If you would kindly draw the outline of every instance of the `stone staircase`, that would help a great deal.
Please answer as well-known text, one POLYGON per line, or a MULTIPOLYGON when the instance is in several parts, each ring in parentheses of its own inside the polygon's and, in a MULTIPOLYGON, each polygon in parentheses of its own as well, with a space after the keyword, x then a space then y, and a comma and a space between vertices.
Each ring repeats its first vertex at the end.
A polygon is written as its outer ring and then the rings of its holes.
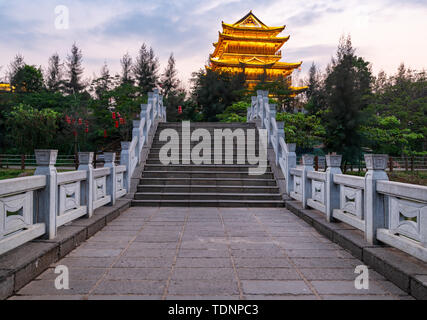
MULTIPOLYGON (((171 164, 166 166, 161 163, 159 157, 160 148, 167 142, 159 142, 160 132, 164 129, 175 129, 179 134, 181 140, 181 123, 160 123, 154 138, 136 193, 132 202, 132 206, 187 206, 210 207, 276 207, 283 206, 282 196, 276 183, 274 176, 268 163, 266 172, 261 175, 249 175, 248 171, 250 167, 257 167, 257 165, 250 165, 245 156, 246 164, 237 164, 237 152, 242 150, 237 148, 236 138, 233 142, 233 164, 225 164, 225 154, 230 154, 231 148, 227 150, 223 141, 223 159, 222 164, 214 164, 214 129, 229 129, 234 130, 241 127, 246 133, 246 129, 255 129, 255 124, 227 123, 191 123, 191 131, 202 128, 208 130, 212 137, 211 164, 196 165, 192 162, 188 164, 171 164)), ((255 137, 256 154, 258 154, 258 133, 255 137)), ((191 148, 200 142, 190 142, 191 148)))

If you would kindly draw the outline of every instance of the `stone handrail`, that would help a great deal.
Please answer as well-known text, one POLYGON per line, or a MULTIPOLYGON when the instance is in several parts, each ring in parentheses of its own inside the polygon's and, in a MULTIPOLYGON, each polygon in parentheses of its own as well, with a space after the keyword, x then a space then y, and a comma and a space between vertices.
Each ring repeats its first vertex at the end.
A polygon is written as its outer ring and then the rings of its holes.
POLYGON ((37 166, 34 176, 4 180, 0 181, 0 255, 41 236, 46 239, 56 238, 58 227, 82 217, 91 217, 94 210, 102 206, 115 204, 116 200, 124 196, 130 189, 130 180, 135 170, 136 166, 142 162, 142 149, 148 141, 148 135, 153 125, 158 121, 166 121, 166 109, 163 105, 163 97, 156 91, 149 94, 148 105, 142 105, 140 120, 133 121, 132 142, 122 142, 121 165, 115 165, 116 153, 104 153, 105 164, 103 168, 94 169, 92 165, 94 157, 94 152, 79 152, 79 166, 77 171, 58 173, 55 166, 58 154, 57 150, 35 150, 37 166))
POLYGON ((388 156, 384 155, 365 154, 365 162, 368 170, 364 177, 342 174, 340 166, 342 159, 340 155, 326 155, 326 172, 315 172, 313 167, 314 157, 310 155, 303 155, 301 168, 296 166, 295 144, 287 144, 284 134, 283 123, 276 121, 275 105, 269 104, 268 91, 258 91, 256 96, 251 98, 251 105, 247 111, 247 121, 256 123, 259 130, 265 129, 268 134, 268 143, 274 153, 276 165, 283 175, 285 184, 284 188, 287 195, 296 200, 301 202, 303 208, 310 207, 324 213, 328 222, 342 221, 362 231, 367 241, 372 244, 383 242, 408 253, 426 262, 427 258, 427 187, 415 185, 389 182, 386 171, 388 156))

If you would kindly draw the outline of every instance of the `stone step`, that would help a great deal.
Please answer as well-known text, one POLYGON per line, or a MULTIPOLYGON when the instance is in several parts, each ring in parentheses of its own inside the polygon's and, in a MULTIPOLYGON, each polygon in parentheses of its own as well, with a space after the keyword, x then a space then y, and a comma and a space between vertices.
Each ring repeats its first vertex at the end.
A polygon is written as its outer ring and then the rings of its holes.
MULTIPOLYGON (((144 172, 157 171, 192 171, 190 172, 198 171, 202 172, 206 171, 225 172, 241 172, 248 173, 249 168, 255 168, 259 166, 253 165, 240 165, 236 164, 226 165, 227 164, 219 165, 205 165, 183 164, 177 165, 171 164, 167 165, 157 164, 146 164, 144 168, 144 172)), ((267 172, 271 172, 270 166, 266 165, 267 172)))
POLYGON ((176 200, 160 200, 156 201, 150 200, 132 200, 132 206, 162 207, 283 207, 285 203, 281 200, 249 200, 245 201, 235 200, 176 200))
MULTIPOLYGON (((257 141, 247 141, 245 140, 242 146, 239 145, 240 148, 247 148, 247 146, 251 146, 256 147, 259 145, 258 139, 257 141)), ((169 142, 163 141, 153 140, 151 147, 156 148, 160 148, 169 142)), ((211 148, 222 149, 220 148, 224 149, 225 147, 231 149, 224 141, 221 145, 216 146, 213 139, 212 141, 211 139, 211 148)), ((191 141, 189 144, 191 148, 192 148, 200 144, 200 141, 191 141)), ((232 145, 235 149, 238 145, 239 144, 235 141, 234 140, 232 145)), ((179 143, 179 147, 182 149, 183 146, 180 139, 179 143)))
POLYGON ((137 192, 167 192, 171 193, 184 192, 207 193, 221 193, 249 193, 253 194, 258 193, 264 193, 275 194, 279 193, 279 188, 276 186, 233 186, 227 185, 221 184, 223 185, 138 185, 137 192))
MULTIPOLYGON (((146 161, 146 164, 157 165, 163 165, 160 161, 159 157, 157 156, 151 156, 153 157, 149 157, 146 161)), ((233 157, 232 159, 232 163, 226 163, 226 161, 225 157, 221 157, 221 165, 241 165, 237 163, 238 159, 237 157, 233 157)), ((215 160, 212 156, 210 164, 206 162, 206 165, 214 165, 215 160)), ((249 163, 245 157, 245 160, 244 165, 251 166, 255 166, 250 164, 249 163)), ((184 159, 178 159, 180 158, 174 160, 178 161, 179 164, 182 164, 184 159)), ((268 161, 261 161, 258 163, 265 163, 268 167, 268 161)), ((185 160, 190 161, 191 165, 193 162, 191 159, 185 158, 185 160)), ((259 165, 254 165, 257 166, 259 165)))
MULTIPOLYGON (((190 127, 205 128, 254 128, 256 127, 254 123, 232 123, 210 122, 190 122, 190 127)), ((159 123, 158 128, 167 128, 182 127, 182 122, 169 122, 165 123, 159 123)))
POLYGON ((256 179, 248 178, 249 176, 245 178, 218 178, 214 177, 210 178, 187 178, 157 177, 150 177, 152 178, 145 177, 140 179, 140 185, 154 185, 165 186, 188 185, 186 186, 195 185, 214 185, 219 186, 223 185, 232 186, 269 186, 276 187, 277 185, 275 179, 256 179))
MULTIPOLYGON (((162 178, 245 178, 249 177, 248 172, 228 171, 143 171, 142 176, 144 178, 151 178, 155 177, 162 178)), ((260 175, 251 175, 250 177, 253 179, 274 179, 273 172, 267 172, 260 175)))
POLYGON ((185 192, 180 192, 176 193, 170 192, 165 193, 159 192, 139 192, 135 194, 134 200, 239 200, 243 201, 252 200, 281 200, 281 195, 277 194, 245 193, 207 193, 185 192))
MULTIPOLYGON (((231 154, 231 153, 235 154, 239 151, 245 154, 248 149, 245 145, 245 147, 238 147, 238 149, 235 145, 233 148, 218 148, 212 147, 210 148, 211 152, 211 154, 222 151, 223 154, 231 154)), ((160 151, 163 145, 161 146, 152 146, 150 150, 150 154, 159 154, 160 151)), ((256 157, 259 153, 259 148, 257 144, 254 148, 256 157)), ((182 152, 182 147, 181 147, 178 149, 181 155, 182 152)), ((192 151, 192 147, 191 146, 190 151, 191 152, 192 151)), ((168 150, 169 154, 172 151, 168 150)))

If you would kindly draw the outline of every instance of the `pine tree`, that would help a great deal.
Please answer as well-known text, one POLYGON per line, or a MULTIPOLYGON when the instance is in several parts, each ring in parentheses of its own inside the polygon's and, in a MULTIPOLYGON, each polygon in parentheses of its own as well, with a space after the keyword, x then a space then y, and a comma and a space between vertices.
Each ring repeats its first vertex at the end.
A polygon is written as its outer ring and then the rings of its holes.
POLYGON ((305 93, 307 98, 307 103, 305 107, 309 114, 315 114, 319 111, 325 109, 325 100, 322 80, 318 70, 314 62, 309 69, 309 77, 307 83, 308 88, 305 93))
POLYGON ((19 70, 21 70, 25 65, 24 58, 21 54, 17 54, 16 56, 15 54, 14 60, 10 63, 9 68, 9 70, 7 76, 9 82, 12 82, 12 79, 15 77, 19 70))
POLYGON ((66 64, 67 68, 66 75, 67 73, 67 80, 65 83, 65 91, 69 94, 76 94, 80 92, 85 89, 85 85, 82 81, 82 75, 84 71, 82 64, 82 52, 74 42, 71 49, 71 54, 67 56, 67 60, 66 64))
POLYGON ((145 94, 152 91, 157 85, 158 81, 158 74, 159 62, 157 57, 156 59, 153 49, 148 50, 145 44, 143 44, 139 52, 136 62, 134 66, 134 73, 137 84, 140 89, 140 93, 145 94))
POLYGON ((343 155, 344 162, 355 160, 360 154, 361 138, 359 132, 363 119, 362 111, 366 109, 371 93, 371 89, 372 77, 369 63, 355 55, 355 50, 353 49, 350 36, 346 38, 342 37, 339 44, 336 58, 332 59, 325 82, 326 101, 328 106, 327 112, 325 116, 326 138, 326 147, 328 151, 335 152, 343 155))
POLYGON ((110 74, 110 72, 108 66, 106 62, 104 62, 104 64, 101 69, 100 76, 100 77, 96 79, 92 82, 93 90, 99 99, 107 92, 111 89, 113 81, 113 79, 110 74))
POLYGON ((170 95, 174 95, 176 90, 177 89, 179 84, 179 80, 177 79, 176 78, 177 72, 175 66, 175 60, 172 52, 170 56, 168 61, 168 65, 165 70, 162 76, 161 83, 162 93, 167 99, 170 95))
POLYGON ((62 86, 62 67, 63 67, 60 61, 59 55, 56 53, 49 58, 49 64, 46 77, 46 86, 48 90, 52 92, 59 92, 62 86))
POLYGON ((122 70, 121 79, 121 83, 125 84, 129 84, 133 83, 132 72, 132 67, 133 65, 131 55, 130 57, 129 53, 126 53, 122 58, 120 61, 121 62, 122 70))

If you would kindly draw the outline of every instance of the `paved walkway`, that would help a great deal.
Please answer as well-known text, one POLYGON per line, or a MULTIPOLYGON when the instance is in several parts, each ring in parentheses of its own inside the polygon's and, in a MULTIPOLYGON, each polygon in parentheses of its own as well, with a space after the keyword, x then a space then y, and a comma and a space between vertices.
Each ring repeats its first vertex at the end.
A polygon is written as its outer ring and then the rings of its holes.
POLYGON ((355 267, 364 264, 318 233, 306 223, 283 208, 271 209, 265 208, 131 208, 56 264, 68 266, 70 276, 70 290, 56 290, 54 284, 55 275, 53 266, 21 290, 13 299, 409 299, 406 294, 374 271, 370 271, 370 290, 357 290, 354 285, 355 267))

